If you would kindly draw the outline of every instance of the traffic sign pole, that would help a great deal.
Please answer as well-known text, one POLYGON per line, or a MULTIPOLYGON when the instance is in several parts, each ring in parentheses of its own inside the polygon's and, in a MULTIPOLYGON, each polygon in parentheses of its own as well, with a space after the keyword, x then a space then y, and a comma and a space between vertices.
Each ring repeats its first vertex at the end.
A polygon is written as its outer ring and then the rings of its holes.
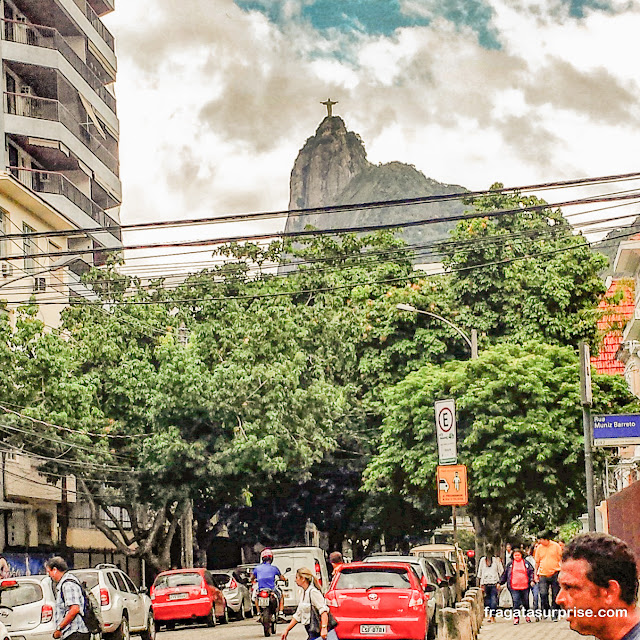
POLYGON ((585 342, 579 342, 580 368, 580 380, 581 398, 583 417, 583 427, 585 462, 586 490, 588 525, 589 531, 596 531, 595 514, 594 480, 593 473, 592 444, 591 409, 592 399, 591 374, 590 354, 589 345, 585 342))

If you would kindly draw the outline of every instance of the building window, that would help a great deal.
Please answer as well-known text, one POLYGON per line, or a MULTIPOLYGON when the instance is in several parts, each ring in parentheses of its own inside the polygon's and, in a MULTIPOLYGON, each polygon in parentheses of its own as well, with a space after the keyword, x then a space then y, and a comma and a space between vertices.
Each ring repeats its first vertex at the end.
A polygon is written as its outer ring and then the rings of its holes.
MULTIPOLYGON (((35 256, 37 252, 37 244, 34 238, 25 235, 23 239, 24 272, 29 273, 33 273, 35 270, 35 256)), ((30 234, 35 233, 35 229, 23 222, 23 234, 30 234)))

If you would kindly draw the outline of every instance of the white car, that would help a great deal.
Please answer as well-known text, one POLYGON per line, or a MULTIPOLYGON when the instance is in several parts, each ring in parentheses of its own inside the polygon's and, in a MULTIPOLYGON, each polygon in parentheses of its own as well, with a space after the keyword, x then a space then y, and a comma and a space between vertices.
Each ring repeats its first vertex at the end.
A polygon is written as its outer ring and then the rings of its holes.
POLYGON ((111 564, 99 564, 95 568, 83 569, 74 569, 70 572, 84 585, 87 591, 91 591, 100 605, 103 624, 103 636, 113 640, 129 640, 132 633, 141 635, 142 640, 155 640, 156 628, 149 596, 140 589, 136 587, 130 578, 116 566, 111 564))
POLYGON ((7 630, 5 626, 1 621, 0 624, 0 640, 10 640, 10 638, 7 630))
POLYGON ((49 577, 41 575, 34 575, 3 579, 0 583, 0 620, 9 637, 16 640, 50 640, 55 629, 55 625, 53 613, 55 604, 52 582, 49 577))

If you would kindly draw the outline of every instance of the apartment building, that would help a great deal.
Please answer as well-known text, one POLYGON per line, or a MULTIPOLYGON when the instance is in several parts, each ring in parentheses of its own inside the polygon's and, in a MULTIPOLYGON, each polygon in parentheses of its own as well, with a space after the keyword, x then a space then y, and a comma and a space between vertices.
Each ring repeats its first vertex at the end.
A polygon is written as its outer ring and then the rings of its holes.
MULTIPOLYGON (((0 132, 5 144, 4 167, 0 168, 0 233, 6 237, 0 244, 0 297, 16 303, 34 294, 37 300, 55 299, 66 305, 65 297, 82 294, 81 287, 74 286, 87 266, 105 257, 98 249, 122 246, 118 212, 121 201, 118 150, 119 126, 113 87, 116 76, 116 58, 113 37, 100 18, 114 9, 113 0, 1 0, 3 21, 0 53, 4 93, 0 132), (79 251, 75 260, 68 251, 79 251), (46 235, 50 231, 70 232, 46 235)), ((60 309, 40 311, 54 324, 60 309)))

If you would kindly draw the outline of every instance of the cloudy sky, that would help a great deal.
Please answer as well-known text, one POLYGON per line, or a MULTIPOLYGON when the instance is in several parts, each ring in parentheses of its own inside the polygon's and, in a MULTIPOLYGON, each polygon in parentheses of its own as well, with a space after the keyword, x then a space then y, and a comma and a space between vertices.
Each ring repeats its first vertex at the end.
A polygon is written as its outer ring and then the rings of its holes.
POLYGON ((509 186, 638 170, 640 142, 639 76, 637 35, 640 31, 640 1, 634 0, 185 0, 117 0, 116 11, 104 19, 116 37, 119 66, 117 92, 121 125, 121 155, 124 196, 123 223, 286 208, 288 201, 288 180, 297 153, 327 112, 319 102, 329 97, 338 101, 333 113, 343 117, 348 128, 362 135, 371 162, 408 162, 433 179, 480 190, 499 180, 509 186))

